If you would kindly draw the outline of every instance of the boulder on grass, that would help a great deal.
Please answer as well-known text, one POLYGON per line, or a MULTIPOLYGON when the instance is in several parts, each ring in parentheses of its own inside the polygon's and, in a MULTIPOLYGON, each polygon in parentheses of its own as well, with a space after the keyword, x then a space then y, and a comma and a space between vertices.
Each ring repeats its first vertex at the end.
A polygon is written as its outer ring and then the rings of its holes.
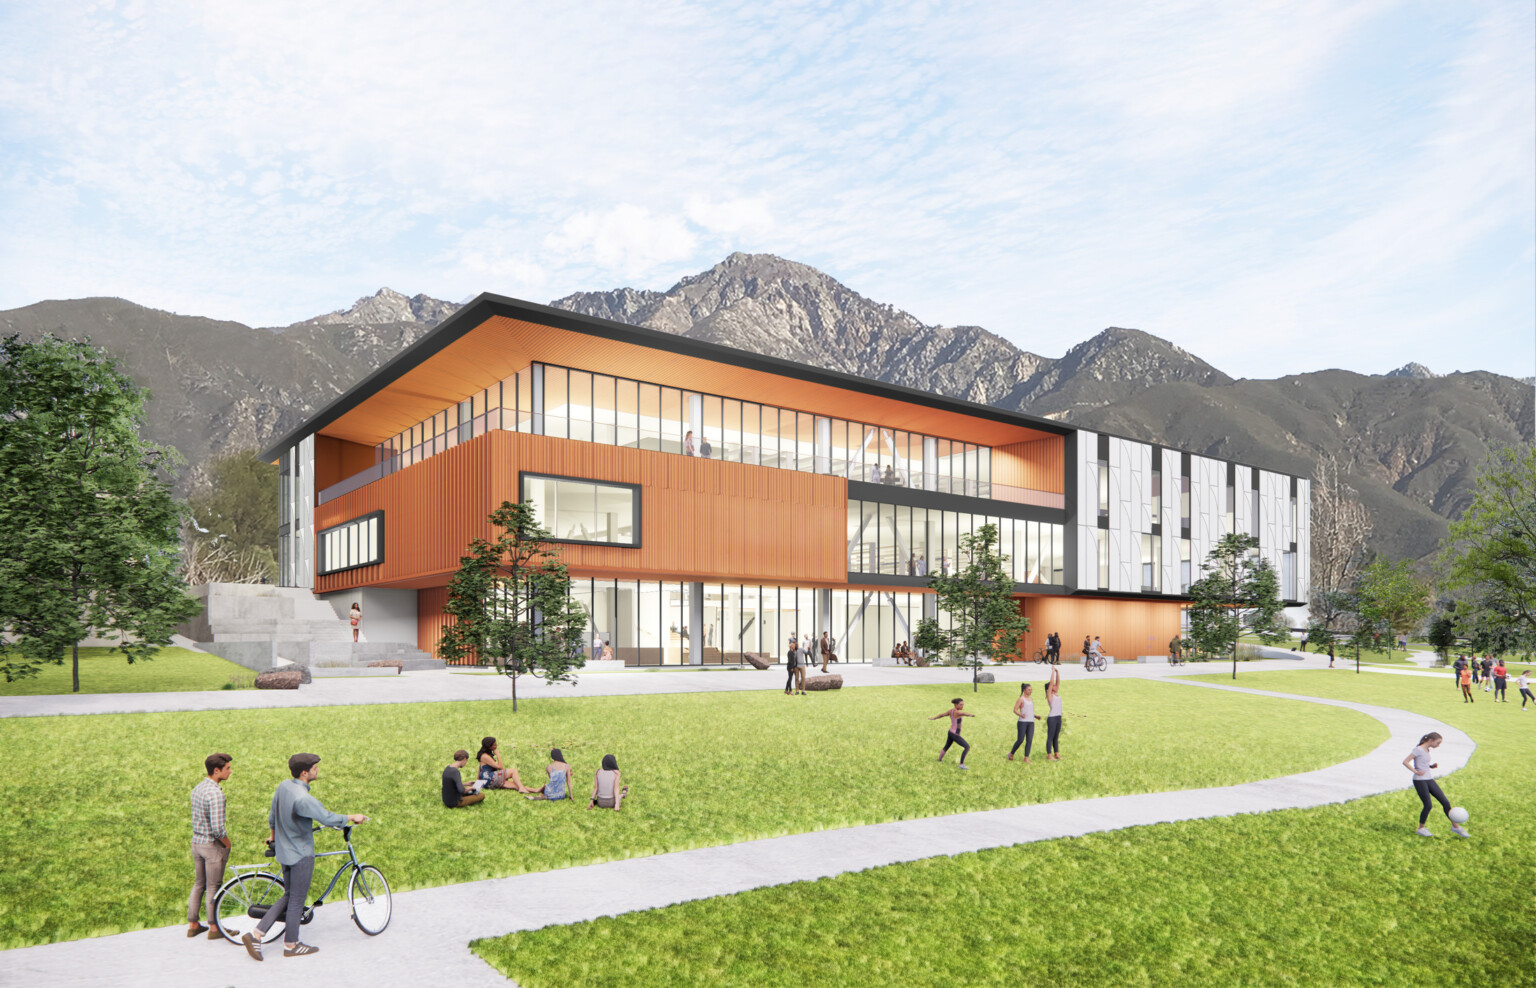
POLYGON ((765 656, 759 653, 744 652, 743 657, 746 662, 759 670, 765 670, 769 669, 771 664, 765 656))
POLYGON ((832 674, 809 677, 805 680, 805 691, 821 691, 841 689, 844 681, 840 675, 832 674))
POLYGON ((255 688, 260 689, 280 689, 295 690, 299 688, 304 675, 298 670, 270 670, 258 674, 255 680, 255 688))
POLYGON ((403 672, 403 664, 402 660, 383 660, 379 661, 371 661, 367 664, 369 668, 380 668, 393 667, 399 672, 403 672))
POLYGON ((976 681, 979 683, 995 683, 995 677, 993 673, 987 672, 981 672, 977 674, 976 681))

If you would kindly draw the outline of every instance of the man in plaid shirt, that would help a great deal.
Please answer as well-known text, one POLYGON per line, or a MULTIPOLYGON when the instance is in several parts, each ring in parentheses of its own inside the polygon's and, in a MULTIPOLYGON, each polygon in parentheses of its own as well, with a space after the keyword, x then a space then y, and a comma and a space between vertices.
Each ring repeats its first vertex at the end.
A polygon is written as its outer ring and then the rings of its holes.
POLYGON ((191 849, 194 867, 194 883, 188 902, 188 937, 194 937, 206 930, 210 940, 222 939, 214 907, 214 897, 221 884, 229 856, 230 840, 226 830, 226 810, 225 797, 220 786, 232 773, 232 757, 224 753, 214 753, 205 758, 206 777, 192 790, 190 798, 192 833, 191 849), (199 911, 205 894, 207 900, 208 926, 199 923, 199 911))

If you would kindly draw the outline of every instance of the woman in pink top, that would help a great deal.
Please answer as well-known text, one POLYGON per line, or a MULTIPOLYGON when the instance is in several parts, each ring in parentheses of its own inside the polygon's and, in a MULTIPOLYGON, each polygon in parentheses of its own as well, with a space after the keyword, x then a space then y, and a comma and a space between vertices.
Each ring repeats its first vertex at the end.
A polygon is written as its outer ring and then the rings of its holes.
POLYGON ((961 736, 962 718, 975 716, 972 714, 963 712, 964 700, 956 697, 952 702, 952 708, 928 719, 932 720, 947 717, 950 722, 946 741, 938 759, 939 763, 943 761, 944 756, 953 744, 959 744, 962 749, 959 765, 960 769, 967 769, 965 759, 968 754, 970 746, 961 736))

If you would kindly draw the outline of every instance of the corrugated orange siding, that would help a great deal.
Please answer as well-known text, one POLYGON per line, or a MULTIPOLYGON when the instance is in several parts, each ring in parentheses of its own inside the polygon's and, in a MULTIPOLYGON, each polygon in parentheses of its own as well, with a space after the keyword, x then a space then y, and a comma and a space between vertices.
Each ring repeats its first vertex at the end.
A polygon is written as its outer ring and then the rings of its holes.
POLYGON ((317 435, 315 446, 315 477, 317 490, 322 490, 373 466, 375 462, 375 447, 360 444, 324 435, 317 435))
POLYGON ((991 466, 991 477, 994 482, 1011 486, 1061 494, 1065 493, 1065 443, 1062 437, 1054 436, 1048 438, 993 447, 991 466))
POLYGON ((642 489, 642 545, 638 548, 561 545, 562 556, 574 575, 597 574, 622 578, 839 585, 846 579, 846 482, 840 478, 495 430, 316 508, 317 531, 379 509, 385 512, 385 558, 382 564, 317 578, 315 591, 325 593, 361 586, 444 586, 471 539, 493 535, 486 517, 501 500, 517 501, 519 471, 639 484, 642 489))
POLYGON ((1167 655, 1167 642, 1179 632, 1182 603, 1177 601, 1040 596, 1022 597, 1023 612, 1032 624, 1025 640, 1024 657, 1032 656, 1035 650, 1044 648, 1047 635, 1054 631, 1062 637, 1062 661, 1080 661, 1084 635, 1099 635, 1106 653, 1120 661, 1134 662, 1138 655, 1167 655))

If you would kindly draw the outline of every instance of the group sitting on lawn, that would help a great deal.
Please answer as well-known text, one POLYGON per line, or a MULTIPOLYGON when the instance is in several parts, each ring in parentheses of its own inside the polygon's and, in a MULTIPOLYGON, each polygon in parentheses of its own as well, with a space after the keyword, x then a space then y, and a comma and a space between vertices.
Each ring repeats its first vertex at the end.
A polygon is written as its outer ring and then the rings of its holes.
MULTIPOLYGON (((514 790, 533 800, 560 801, 574 798, 572 770, 560 748, 550 749, 550 763, 546 766, 547 783, 537 788, 524 786, 514 765, 503 765, 495 737, 485 737, 478 755, 478 778, 467 786, 463 783, 461 770, 468 764, 468 750, 461 749, 455 753, 454 761, 444 769, 442 777, 442 797, 445 808, 467 807, 481 801, 486 791, 498 789, 514 790)), ((595 775, 588 807, 619 809, 629 789, 622 781, 615 756, 607 753, 595 775)))

